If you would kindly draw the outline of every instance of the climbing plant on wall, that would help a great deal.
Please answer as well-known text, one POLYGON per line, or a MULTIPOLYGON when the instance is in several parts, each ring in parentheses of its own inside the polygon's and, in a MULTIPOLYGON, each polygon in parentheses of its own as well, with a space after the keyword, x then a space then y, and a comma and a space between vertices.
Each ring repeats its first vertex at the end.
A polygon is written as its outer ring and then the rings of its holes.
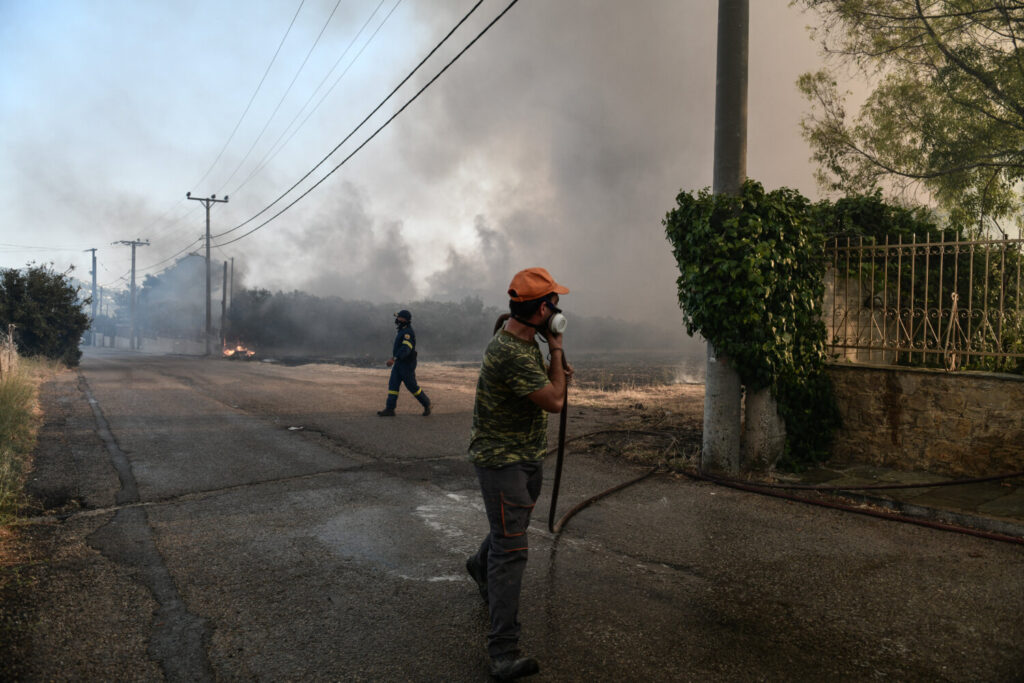
POLYGON ((712 195, 707 188, 696 193, 680 192, 663 222, 679 268, 678 296, 688 334, 700 333, 721 354, 728 357, 749 391, 770 387, 787 428, 786 448, 778 466, 796 468, 827 458, 833 432, 839 421, 830 381, 824 371, 826 331, 821 316, 825 268, 823 231, 811 218, 812 204, 798 192, 784 188, 767 193, 759 182, 747 180, 739 195, 712 195))

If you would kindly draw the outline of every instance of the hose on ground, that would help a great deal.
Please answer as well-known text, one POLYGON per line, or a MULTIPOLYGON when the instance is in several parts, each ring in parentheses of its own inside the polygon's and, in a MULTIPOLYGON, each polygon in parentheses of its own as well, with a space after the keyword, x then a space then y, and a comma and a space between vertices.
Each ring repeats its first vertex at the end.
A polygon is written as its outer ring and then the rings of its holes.
MULTIPOLYGON (((926 483, 837 486, 771 483, 754 483, 705 473, 699 470, 680 472, 689 478, 748 492, 875 517, 881 519, 906 523, 1008 543, 1024 545, 1024 538, 976 529, 954 524, 916 518, 896 512, 888 512, 845 504, 835 501, 816 500, 780 492, 773 489, 793 489, 823 492, 919 488, 973 484, 1022 477, 1024 472, 1019 472, 985 477, 926 483)), ((668 468, 659 465, 652 468, 642 475, 614 486, 588 498, 565 513, 552 528, 553 533, 558 534, 573 516, 596 501, 646 479, 657 472, 669 472, 668 468)), ((646 430, 614 429, 605 429, 576 436, 565 441, 575 441, 586 437, 610 433, 642 434, 674 437, 671 433, 646 430)))

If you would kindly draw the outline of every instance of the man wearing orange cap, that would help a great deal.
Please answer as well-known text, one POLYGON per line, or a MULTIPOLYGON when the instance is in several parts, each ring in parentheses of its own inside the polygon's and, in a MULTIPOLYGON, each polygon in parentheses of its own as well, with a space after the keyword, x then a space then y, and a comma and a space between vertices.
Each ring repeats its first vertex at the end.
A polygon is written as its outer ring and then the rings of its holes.
POLYGON ((518 605, 528 548, 527 534, 530 518, 542 485, 542 460, 547 451, 547 413, 561 412, 570 370, 563 365, 562 334, 564 320, 558 307, 559 296, 570 292, 542 268, 530 268, 515 274, 508 289, 511 317, 503 328, 495 334, 485 352, 477 385, 469 450, 481 487, 490 529, 476 554, 467 559, 466 566, 489 608, 491 627, 488 642, 492 676, 500 680, 510 680, 539 672, 539 666, 535 658, 522 656, 517 649, 519 637, 518 605), (538 332, 547 340, 551 362, 547 366, 535 337, 538 332))

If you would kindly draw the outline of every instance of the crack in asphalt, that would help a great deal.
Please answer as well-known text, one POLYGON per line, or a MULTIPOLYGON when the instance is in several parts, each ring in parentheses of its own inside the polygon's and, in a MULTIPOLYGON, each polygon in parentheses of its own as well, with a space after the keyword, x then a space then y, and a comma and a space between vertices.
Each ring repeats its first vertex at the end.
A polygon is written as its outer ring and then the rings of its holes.
MULTIPOLYGON (((160 605, 154 617, 150 650, 151 656, 161 664, 166 677, 170 680, 206 681, 216 679, 205 650, 211 634, 205 620, 189 612, 155 543, 145 508, 200 500, 254 487, 299 481, 337 474, 375 471, 395 475, 394 467, 411 463, 408 459, 383 457, 358 451, 343 443, 334 435, 312 426, 296 431, 303 438, 316 440, 362 462, 316 472, 190 492, 155 500, 141 501, 127 455, 119 448, 99 405, 93 396, 85 378, 81 376, 80 384, 96 417, 97 429, 110 454, 122 484, 115 506, 80 511, 61 517, 66 518, 115 513, 110 522, 89 536, 90 545, 115 562, 135 569, 160 605)), ((585 547, 618 557, 620 561, 642 564, 649 571, 679 572, 697 578, 704 578, 696 568, 653 558, 621 549, 617 550, 583 539, 561 539, 567 545, 585 547)), ((191 389, 242 413, 266 420, 266 416, 223 401, 190 379, 164 372, 191 389)), ((552 557, 558 553, 559 537, 531 524, 531 530, 552 543, 552 557)), ((462 460, 462 454, 415 459, 413 463, 428 463, 462 460)))
POLYGON ((143 501, 136 501, 102 507, 94 507, 48 515, 40 515, 24 518, 23 524, 45 524, 55 520, 63 522, 72 519, 92 517, 133 508, 154 507, 203 500, 207 498, 256 487, 298 481, 342 473, 380 472, 394 475, 394 466, 422 463, 433 463, 447 461, 462 461, 462 456, 446 456, 434 458, 407 460, 376 460, 371 462, 332 468, 315 472, 250 482, 215 488, 192 491, 186 493, 143 501))
POLYGON ((79 387, 87 399, 97 424, 97 433, 105 445, 110 456, 112 464, 119 477, 121 488, 116 494, 115 503, 124 504, 140 501, 137 485, 126 454, 119 447, 99 406, 84 375, 79 371, 79 387))
POLYGON ((92 533, 86 541, 110 561, 132 569, 152 594, 159 605, 152 621, 149 654, 161 667, 168 681, 212 681, 215 677, 206 652, 211 632, 205 620, 189 611, 157 547, 144 505, 140 504, 137 484, 127 457, 117 444, 100 407, 83 375, 79 373, 79 384, 91 407, 97 424, 97 431, 108 451, 122 486, 114 500, 121 505, 109 522, 92 533))

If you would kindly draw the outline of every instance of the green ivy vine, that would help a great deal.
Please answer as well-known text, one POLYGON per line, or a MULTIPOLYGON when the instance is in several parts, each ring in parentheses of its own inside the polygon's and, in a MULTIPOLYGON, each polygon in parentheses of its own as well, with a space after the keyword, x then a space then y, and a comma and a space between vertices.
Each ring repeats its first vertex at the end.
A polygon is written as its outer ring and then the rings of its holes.
POLYGON ((675 206, 662 221, 679 269, 678 296, 688 334, 699 333, 714 345, 717 353, 727 356, 749 391, 770 387, 786 426, 786 448, 777 466, 795 470, 828 458, 833 431, 840 423, 830 380, 825 372, 827 334, 820 314, 824 289, 824 233, 814 218, 815 207, 797 191, 785 188, 766 193, 760 183, 748 179, 739 195, 712 195, 707 188, 694 194, 680 191, 675 206))

